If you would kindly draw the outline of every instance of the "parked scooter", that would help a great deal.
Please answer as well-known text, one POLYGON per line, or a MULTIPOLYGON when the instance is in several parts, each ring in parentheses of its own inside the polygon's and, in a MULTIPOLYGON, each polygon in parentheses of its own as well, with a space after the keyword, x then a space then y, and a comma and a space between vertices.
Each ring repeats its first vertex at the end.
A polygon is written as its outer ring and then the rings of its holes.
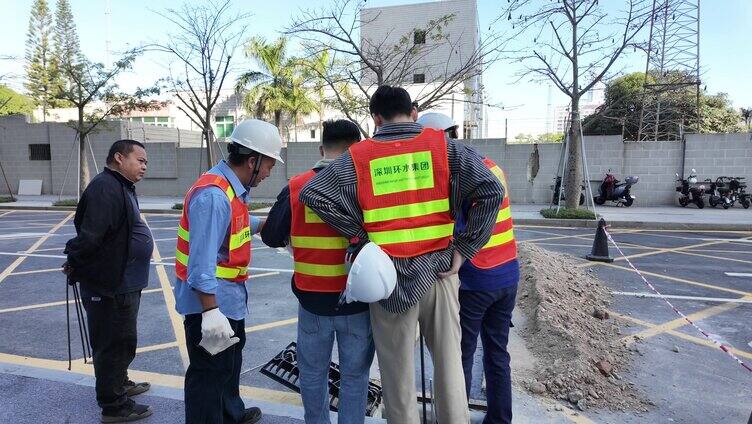
POLYGON ((737 197, 741 205, 746 209, 748 209, 752 203, 752 201, 750 197, 750 193, 746 192, 747 183, 743 181, 746 177, 737 177, 733 180, 737 183, 734 189, 737 197))
POLYGON ((736 194, 729 187, 730 177, 719 176, 714 183, 709 179, 704 180, 710 183, 710 195, 708 201, 711 207, 715 207, 720 204, 725 209, 732 207, 736 200, 736 194))
MULTIPOLYGON (((553 180, 554 184, 549 187, 553 190, 552 204, 559 205, 559 193, 561 186, 562 177, 558 176, 553 180)), ((584 194, 581 192, 580 194, 579 205, 583 205, 585 200, 584 194)), ((561 196, 561 201, 565 201, 565 196, 563 192, 561 196)), ((586 186, 581 185, 581 189, 584 191, 586 186)))
POLYGON ((705 189, 705 185, 697 185, 697 179, 696 170, 693 168, 691 173, 687 179, 682 179, 677 172, 675 174, 677 183, 676 191, 680 193, 679 199, 679 203, 682 207, 686 207, 690 203, 696 204, 699 209, 703 209, 705 205, 703 197, 705 189))
POLYGON ((630 176, 626 177, 624 182, 620 182, 609 170, 599 188, 599 194, 594 197, 594 202, 599 205, 603 205, 607 201, 612 201, 625 206, 628 207, 632 205, 636 197, 631 194, 631 187, 636 184, 640 179, 636 176, 630 176))

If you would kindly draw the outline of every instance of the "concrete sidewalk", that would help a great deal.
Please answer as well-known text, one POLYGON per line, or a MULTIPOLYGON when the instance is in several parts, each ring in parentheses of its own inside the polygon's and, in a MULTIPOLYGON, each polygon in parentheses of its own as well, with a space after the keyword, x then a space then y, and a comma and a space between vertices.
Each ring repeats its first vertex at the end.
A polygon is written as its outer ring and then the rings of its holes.
MULTIPOLYGON (((605 205, 597 207, 596 212, 605 218, 610 225, 616 228, 711 230, 744 231, 752 231, 752 209, 743 209, 739 205, 727 210, 718 207, 699 210, 695 206, 681 207, 675 206, 645 207, 633 206, 629 208, 605 205)), ((579 220, 545 219, 540 214, 541 209, 548 208, 548 204, 512 204, 514 222, 519 225, 538 225, 580 227, 596 227, 597 221, 579 220)), ((42 196, 16 196, 18 201, 10 203, 0 203, 0 209, 75 210, 71 207, 54 207, 53 204, 58 200, 58 196, 46 195, 42 196)), ((183 199, 176 197, 161 197, 144 196, 138 198, 143 213, 181 213, 171 208, 177 203, 182 203, 183 199)), ((269 207, 253 211, 254 216, 268 213, 269 207)), ((274 199, 254 199, 254 201, 272 203, 274 199)))

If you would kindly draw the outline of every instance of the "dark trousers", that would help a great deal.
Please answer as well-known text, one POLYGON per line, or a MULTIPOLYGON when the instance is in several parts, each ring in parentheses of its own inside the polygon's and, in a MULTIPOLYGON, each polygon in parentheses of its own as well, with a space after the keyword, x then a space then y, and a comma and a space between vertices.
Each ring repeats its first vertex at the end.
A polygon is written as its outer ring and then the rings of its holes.
POLYGON ((186 424, 233 424, 241 422, 244 415, 245 407, 239 393, 239 381, 242 363, 242 351, 246 340, 245 333, 244 320, 229 320, 235 334, 241 341, 214 356, 210 355, 205 349, 199 346, 202 337, 201 332, 202 314, 190 314, 185 317, 184 323, 188 353, 190 364, 186 372, 184 389, 186 424))
POLYGON ((461 346, 463 367, 467 392, 469 397, 472 380, 473 357, 476 350, 479 331, 483 345, 483 362, 486 379, 486 390, 488 411, 483 424, 512 423, 512 400, 510 358, 507 348, 512 313, 515 303, 517 285, 493 291, 480 291, 460 290, 459 295, 462 336, 461 346))
POLYGON ((140 303, 141 291, 117 295, 113 298, 101 296, 82 287, 81 294, 83 305, 86 311, 96 382, 96 393, 97 401, 105 415, 118 410, 128 399, 123 386, 127 378, 127 370, 135 356, 137 344, 137 317, 140 303))

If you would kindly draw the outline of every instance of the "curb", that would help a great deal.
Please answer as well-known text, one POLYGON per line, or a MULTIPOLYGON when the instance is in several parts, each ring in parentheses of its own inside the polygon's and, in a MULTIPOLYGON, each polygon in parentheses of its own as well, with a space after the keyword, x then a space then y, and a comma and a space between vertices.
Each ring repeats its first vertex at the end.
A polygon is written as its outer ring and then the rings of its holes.
MULTIPOLYGON (((75 212, 76 208, 67 206, 19 206, 0 204, 0 210, 6 210, 49 211, 62 211, 75 212)), ((176 215, 177 216, 181 215, 182 211, 181 210, 165 209, 142 208, 140 212, 147 214, 176 215)), ((269 214, 266 212, 249 211, 250 215, 263 217, 269 214)))
MULTIPOLYGON (((622 221, 607 221, 611 228, 624 229, 665 230, 731 231, 741 231, 752 232, 752 224, 724 223, 690 223, 668 222, 622 221)), ((542 218, 514 218, 514 223, 518 225, 531 226, 553 226, 575 228, 597 228, 597 220, 565 219, 550 219, 542 218)), ((26 210, 49 211, 75 211, 75 207, 39 206, 17 206, 0 204, 0 210, 26 210)), ((142 208, 141 212, 147 214, 172 215, 181 215, 181 210, 142 208)), ((260 217, 268 216, 268 212, 250 211, 250 215, 260 217)))
MULTIPOLYGON (((752 225, 748 224, 722 223, 713 224, 709 223, 694 223, 660 222, 622 221, 606 221, 611 228, 625 229, 664 230, 669 230, 734 231, 745 231, 752 232, 752 225)), ((515 218, 513 222, 517 225, 536 226, 553 226, 577 228, 597 228, 597 220, 555 219, 539 218, 523 218, 519 219, 515 218)))

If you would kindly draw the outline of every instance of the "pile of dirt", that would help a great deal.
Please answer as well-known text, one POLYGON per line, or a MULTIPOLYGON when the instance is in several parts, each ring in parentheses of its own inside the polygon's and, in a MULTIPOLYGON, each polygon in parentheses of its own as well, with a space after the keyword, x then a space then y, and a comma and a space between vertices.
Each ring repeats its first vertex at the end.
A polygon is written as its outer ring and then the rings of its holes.
POLYGON ((623 336, 618 324, 607 313, 612 296, 606 286, 589 271, 580 267, 574 258, 525 243, 518 246, 522 276, 518 294, 517 306, 525 316, 525 325, 518 331, 535 358, 535 367, 514 379, 533 393, 568 401, 581 410, 591 407, 605 407, 616 410, 646 410, 647 402, 641 398, 633 386, 620 375, 628 366, 632 352, 621 340, 623 336))

